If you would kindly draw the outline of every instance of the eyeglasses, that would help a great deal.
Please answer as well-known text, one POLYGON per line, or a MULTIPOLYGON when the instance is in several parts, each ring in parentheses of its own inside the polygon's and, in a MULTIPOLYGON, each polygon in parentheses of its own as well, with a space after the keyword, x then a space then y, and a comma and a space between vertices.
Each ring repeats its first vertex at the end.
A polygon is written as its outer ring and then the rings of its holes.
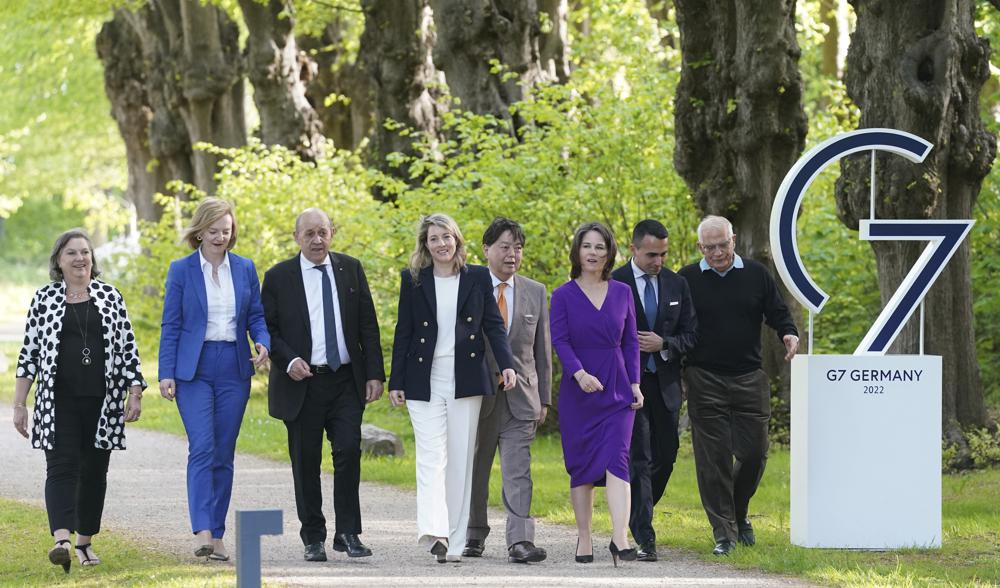
POLYGON ((724 242, 712 244, 699 244, 699 246, 704 253, 714 253, 717 251, 725 251, 730 245, 732 241, 731 239, 724 242))

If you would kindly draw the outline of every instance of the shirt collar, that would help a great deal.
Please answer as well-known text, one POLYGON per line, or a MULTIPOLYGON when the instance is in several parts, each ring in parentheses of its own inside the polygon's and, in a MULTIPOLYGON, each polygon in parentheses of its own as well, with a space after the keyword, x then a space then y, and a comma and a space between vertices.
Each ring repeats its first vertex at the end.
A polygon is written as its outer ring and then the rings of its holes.
POLYGON ((738 254, 734 254, 734 262, 729 268, 722 272, 715 270, 708 263, 704 256, 699 263, 699 266, 702 272, 708 271, 710 270, 723 277, 727 275, 731 270, 744 268, 744 263, 742 259, 738 254))
MULTIPOLYGON (((199 246, 198 250, 200 265, 201 269, 205 270, 207 265, 211 268, 211 263, 205 258, 199 246)), ((229 256, 228 258, 228 251, 219 267, 222 268, 230 269, 229 256)))
POLYGON ((490 270, 490 274, 494 290, 501 283, 507 284, 508 288, 514 288, 514 278, 513 276, 509 279, 505 281, 501 280, 490 270))
POLYGON ((648 274, 640 268, 638 267, 633 258, 629 261, 633 272, 633 276, 637 284, 645 275, 649 275, 655 279, 657 276, 650 274, 648 274))
POLYGON ((320 265, 326 264, 328 266, 330 265, 329 258, 329 254, 324 261, 324 264, 316 264, 308 259, 300 252, 300 265, 303 271, 309 270, 320 265))

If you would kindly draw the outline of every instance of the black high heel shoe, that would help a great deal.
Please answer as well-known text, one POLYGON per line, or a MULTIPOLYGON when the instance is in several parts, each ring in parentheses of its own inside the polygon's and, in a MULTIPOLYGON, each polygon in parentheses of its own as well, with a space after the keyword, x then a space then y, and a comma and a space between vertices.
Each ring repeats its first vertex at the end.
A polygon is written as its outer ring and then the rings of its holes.
POLYGON ((99 565, 101 561, 97 556, 91 557, 88 551, 92 546, 90 542, 86 544, 74 546, 78 553, 78 557, 82 566, 86 567, 99 565))
MULTIPOLYGON (((592 563, 594 560, 593 553, 589 554, 591 555, 580 555, 576 554, 575 559, 576 563, 592 563)), ((578 553, 579 549, 579 537, 578 539, 576 552, 578 553)), ((593 543, 592 545, 592 552, 593 552, 593 543)))
POLYGON ((635 548, 623 549, 619 549, 612 539, 609 545, 609 550, 612 556, 613 562, 615 567, 618 567, 619 560, 626 561, 635 561, 637 558, 637 551, 635 548))
POLYGON ((49 561, 55 565, 61 565, 65 573, 69 574, 71 565, 71 559, 69 547, 71 544, 69 540, 60 540, 55 542, 54 546, 48 553, 49 561), (64 543, 66 547, 63 546, 64 543))

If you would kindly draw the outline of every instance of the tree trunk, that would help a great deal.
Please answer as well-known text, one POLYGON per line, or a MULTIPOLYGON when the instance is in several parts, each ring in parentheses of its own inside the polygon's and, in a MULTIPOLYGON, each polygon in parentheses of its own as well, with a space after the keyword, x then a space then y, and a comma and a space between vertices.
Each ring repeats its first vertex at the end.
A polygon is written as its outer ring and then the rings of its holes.
POLYGON ((167 181, 178 180, 192 184, 202 191, 213 193, 217 156, 192 148, 198 141, 224 147, 245 145, 246 137, 243 108, 243 90, 237 27, 219 8, 203 5, 197 0, 154 0, 137 11, 118 10, 98 39, 98 52, 105 66, 105 87, 113 106, 113 112, 129 153, 129 199, 136 202, 141 215, 158 215, 160 211, 148 204, 156 191, 163 191, 167 181))
POLYGON ((338 13, 333 21, 328 24, 318 37, 298 37, 299 45, 308 52, 315 65, 315 74, 309 78, 306 96, 319 116, 323 127, 323 134, 339 149, 354 150, 371 133, 373 114, 372 91, 368 76, 361 64, 360 56, 347 56, 343 35, 344 23, 338 13))
POLYGON ((246 60, 249 78, 254 87, 254 100, 260 115, 262 142, 269 145, 281 145, 298 153, 303 160, 312 161, 319 155, 322 145, 321 123, 315 111, 306 98, 303 68, 308 72, 309 64, 299 50, 293 31, 295 20, 290 0, 270 0, 265 4, 252 0, 238 0, 249 32, 246 49, 246 60))
POLYGON ((361 41, 359 57, 369 77, 374 101, 374 132, 372 138, 372 152, 377 167, 409 182, 408 167, 390 167, 385 159, 389 154, 396 152, 412 155, 415 136, 411 134, 404 136, 389 121, 404 125, 428 137, 433 142, 439 138, 441 122, 440 118, 441 76, 434 66, 431 56, 435 42, 433 22, 428 0, 362 0, 362 6, 365 16, 365 26, 361 41))
POLYGON ((151 149, 149 133, 153 112, 147 86, 147 74, 144 68, 143 57, 139 40, 121 12, 117 11, 113 19, 104 24, 96 39, 97 55, 104 65, 105 90, 111 104, 111 115, 116 121, 126 147, 128 181, 125 198, 134 205, 138 219, 156 222, 162 214, 162 208, 153 202, 153 194, 166 191, 166 182, 171 179, 166 172, 169 166, 154 163, 156 159, 151 149))
POLYGON ((567 0, 538 0, 539 11, 547 16, 548 28, 541 36, 539 40, 539 53, 542 67, 548 79, 555 79, 562 85, 568 81, 570 73, 568 50, 569 43, 568 22, 569 5, 567 0))
MULTIPOLYGON (((976 36, 973 22, 974 0, 922 0, 915 5, 881 1, 852 0, 858 18, 848 54, 846 85, 848 93, 861 110, 860 127, 891 127, 913 133, 935 144, 928 158, 920 165, 884 153, 876 157, 876 217, 886 219, 971 219, 983 179, 989 171, 996 153, 996 138, 985 129, 979 114, 979 94, 989 75, 989 42, 976 36)), ((976 355, 970 281, 969 242, 964 242, 926 297, 925 348, 928 353, 943 355, 943 421, 945 438, 965 448, 960 426, 985 426, 987 418, 976 355)), ((842 174, 837 186, 838 214, 847 227, 857 229, 859 219, 869 217, 869 155, 858 155, 841 161, 842 174)), ((883 303, 889 299, 925 246, 924 242, 875 242, 871 242, 877 262, 879 286, 883 303)), ((919 319, 915 314, 895 341, 891 353, 918 353, 919 319)))
MULTIPOLYGON (((665 26, 671 19, 671 0, 646 0, 647 9, 651 17, 659 23, 661 23, 665 26)), ((660 45, 665 48, 675 48, 675 40, 672 33, 668 32, 660 37, 660 45)))
MULTIPOLYGON (((693 193, 700 212, 725 216, 734 224, 738 252, 773 268, 768 236, 771 205, 780 183, 803 149, 807 125, 801 102, 803 86, 798 67, 799 50, 794 29, 795 0, 771 0, 745 1, 675 0, 676 14, 681 35, 682 69, 675 100, 676 151, 673 163, 693 193)), ((771 331, 764 332, 764 367, 772 378, 779 378, 784 397, 788 397, 788 364, 783 361, 784 349, 771 331)), ((799 306, 781 286, 793 317, 801 321, 799 306)))
POLYGON ((526 89, 542 81, 551 81, 542 65, 539 49, 540 27, 536 0, 495 0, 488 2, 477 0, 430 0, 437 34, 437 42, 434 49, 434 63, 439 70, 443 71, 451 94, 460 100, 460 109, 479 114, 490 114, 502 121, 507 121, 509 130, 514 133, 521 123, 510 111, 510 106, 524 98, 526 89), (518 76, 507 78, 502 71, 497 71, 496 63, 518 76))

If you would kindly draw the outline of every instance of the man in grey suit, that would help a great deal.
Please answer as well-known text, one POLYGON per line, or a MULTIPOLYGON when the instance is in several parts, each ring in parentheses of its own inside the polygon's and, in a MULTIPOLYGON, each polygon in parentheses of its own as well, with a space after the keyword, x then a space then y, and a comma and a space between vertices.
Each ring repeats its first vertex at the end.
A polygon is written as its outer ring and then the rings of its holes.
MULTIPOLYGON (((472 495, 467 540, 463 556, 481 558, 490 529, 487 518, 487 502, 492 464, 499 445, 504 505, 507 513, 506 538, 509 563, 542 562, 548 554, 534 545, 534 521, 530 514, 532 492, 530 443, 534 440, 537 427, 545 420, 551 400, 551 381, 552 365, 547 296, 545 285, 516 274, 522 262, 522 251, 525 239, 521 224, 499 216, 487 228, 483 237, 484 254, 487 259, 496 298, 507 325, 508 338, 513 355, 517 382, 511 390, 504 392, 499 384, 497 394, 484 397, 481 409, 472 483, 472 495)), ((487 359, 499 382, 499 373, 491 350, 487 347, 487 359)))

